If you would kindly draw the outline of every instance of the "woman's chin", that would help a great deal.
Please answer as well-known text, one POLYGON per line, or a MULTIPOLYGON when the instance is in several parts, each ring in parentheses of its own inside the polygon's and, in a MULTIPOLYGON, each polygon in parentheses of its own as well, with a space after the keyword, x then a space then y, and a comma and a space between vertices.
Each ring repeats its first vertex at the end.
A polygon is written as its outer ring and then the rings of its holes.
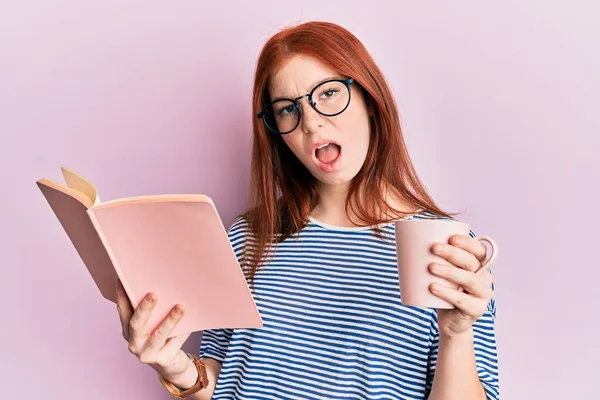
POLYGON ((319 181, 320 185, 325 186, 330 186, 332 187, 337 186, 348 185, 352 181, 356 174, 352 174, 347 171, 339 171, 335 174, 324 174, 320 171, 318 171, 312 175, 319 181))

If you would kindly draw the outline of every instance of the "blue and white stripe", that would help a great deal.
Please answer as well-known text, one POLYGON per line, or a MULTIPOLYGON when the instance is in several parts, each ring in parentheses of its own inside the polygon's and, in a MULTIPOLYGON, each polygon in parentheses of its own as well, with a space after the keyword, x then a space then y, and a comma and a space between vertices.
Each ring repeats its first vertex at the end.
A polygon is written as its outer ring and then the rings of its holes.
MULTIPOLYGON (((425 399, 430 391, 434 373, 439 335, 435 310, 403 306, 400 298, 393 224, 383 225, 383 232, 390 240, 383 240, 377 237, 372 229, 332 227, 311 219, 304 229, 272 249, 270 262, 258 271, 253 294, 264 322, 261 329, 217 329, 204 332, 200 352, 200 357, 211 357, 223 363, 213 399, 283 400, 294 399, 370 399, 425 399)), ((490 399, 498 399, 498 364, 494 329, 495 305, 492 301, 487 311, 474 325, 476 359, 479 376, 490 399)), ((234 222, 228 236, 239 259, 249 235, 247 224, 241 219, 234 222)), ((412 218, 430 218, 431 214, 421 214, 412 218)))

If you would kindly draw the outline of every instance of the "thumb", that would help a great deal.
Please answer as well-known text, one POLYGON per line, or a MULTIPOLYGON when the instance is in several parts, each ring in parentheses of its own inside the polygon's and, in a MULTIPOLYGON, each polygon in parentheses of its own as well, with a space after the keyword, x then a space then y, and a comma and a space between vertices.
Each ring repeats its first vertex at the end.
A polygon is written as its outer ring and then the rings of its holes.
POLYGON ((170 360, 174 359, 177 354, 185 342, 189 337, 191 333, 175 336, 168 339, 166 343, 159 352, 161 353, 160 358, 166 359, 170 359, 170 360))

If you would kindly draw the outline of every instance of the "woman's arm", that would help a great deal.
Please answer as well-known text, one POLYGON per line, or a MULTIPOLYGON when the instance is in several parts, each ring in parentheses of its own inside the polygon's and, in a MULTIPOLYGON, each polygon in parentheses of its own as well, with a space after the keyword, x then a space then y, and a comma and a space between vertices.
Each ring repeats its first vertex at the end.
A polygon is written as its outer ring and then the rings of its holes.
POLYGON ((486 393, 481 383, 477 372, 472 329, 458 335, 451 335, 440 333, 438 354, 433 383, 430 395, 428 400, 451 400, 455 399, 464 400, 486 400, 486 393))
POLYGON ((497 352, 495 344, 495 307, 493 277, 489 269, 480 270, 487 258, 487 249, 471 231, 469 236, 455 235, 450 239, 448 244, 435 244, 433 249, 435 253, 444 258, 452 265, 432 264, 429 271, 458 285, 464 290, 458 290, 434 283, 430 289, 436 295, 454 305, 453 309, 438 309, 432 328, 432 350, 430 356, 430 365, 433 373, 429 400, 482 400, 488 398, 497 400, 499 396, 497 373, 497 352))

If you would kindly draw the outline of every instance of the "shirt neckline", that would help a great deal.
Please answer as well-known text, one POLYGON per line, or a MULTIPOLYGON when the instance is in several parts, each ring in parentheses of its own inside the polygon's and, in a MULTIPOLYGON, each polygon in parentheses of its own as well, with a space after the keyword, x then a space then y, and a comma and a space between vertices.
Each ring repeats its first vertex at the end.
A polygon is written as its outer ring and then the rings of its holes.
MULTIPOLYGON (((377 227, 376 225, 368 226, 363 226, 349 227, 333 225, 323 222, 311 216, 308 216, 308 220, 315 225, 325 229, 332 230, 353 232, 366 231, 371 230, 377 227)), ((399 219, 402 220, 411 219, 417 216, 422 214, 422 212, 416 212, 418 213, 399 219)), ((390 221, 390 222, 377 225, 380 227, 393 226, 394 221, 390 221)))

